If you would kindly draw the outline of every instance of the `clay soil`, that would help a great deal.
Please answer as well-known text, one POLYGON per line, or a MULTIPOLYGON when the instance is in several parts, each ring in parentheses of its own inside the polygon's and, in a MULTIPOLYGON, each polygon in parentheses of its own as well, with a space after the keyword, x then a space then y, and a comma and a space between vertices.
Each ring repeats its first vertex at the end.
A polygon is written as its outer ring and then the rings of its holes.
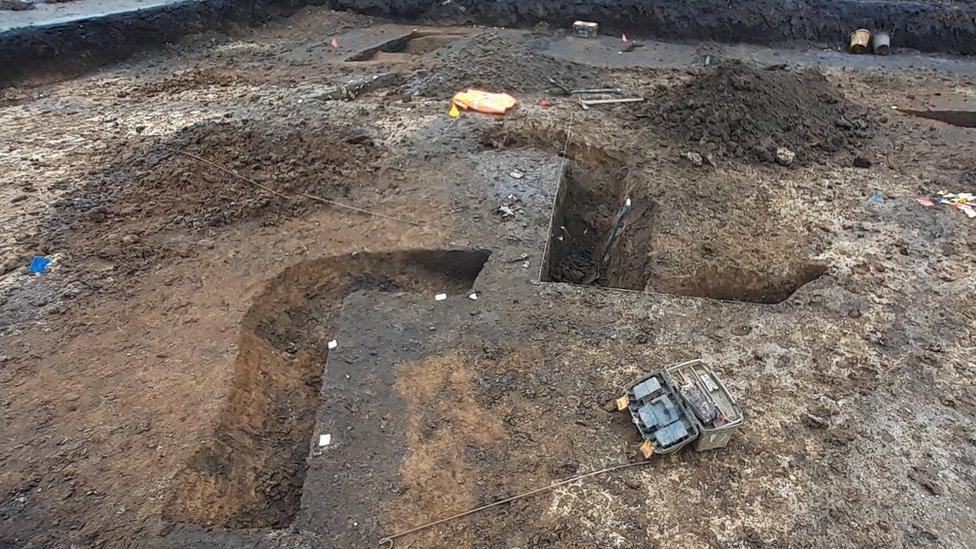
POLYGON ((963 115, 919 117, 908 112, 976 110, 976 63, 915 58, 909 63, 858 70, 804 51, 709 47, 714 64, 671 44, 651 43, 623 55, 616 40, 579 41, 548 27, 529 31, 408 25, 311 8, 258 29, 200 35, 77 78, 0 90, 0 540, 0 547, 371 547, 385 535, 587 471, 638 460, 636 430, 611 406, 628 382, 651 369, 701 355, 738 397, 747 419, 726 448, 700 454, 691 449, 404 537, 396 547, 640 547, 975 546, 976 372, 973 356, 976 223, 955 210, 923 207, 915 197, 944 189, 973 192, 976 137, 963 115), (447 116, 452 91, 469 85, 511 92, 521 106, 504 117, 447 116), (645 104, 584 110, 549 80, 573 87, 614 85, 647 98, 645 104), (35 254, 55 260, 47 274, 31 276, 25 268, 35 254), (789 166, 774 161, 779 147, 796 153, 789 166), (609 238, 628 198, 632 205, 609 238))

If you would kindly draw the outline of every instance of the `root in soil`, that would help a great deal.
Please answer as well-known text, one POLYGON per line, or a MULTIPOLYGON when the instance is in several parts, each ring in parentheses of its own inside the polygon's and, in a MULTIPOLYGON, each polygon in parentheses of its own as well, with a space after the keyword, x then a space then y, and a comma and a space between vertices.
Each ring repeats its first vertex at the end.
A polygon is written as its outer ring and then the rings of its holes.
POLYGON ((407 36, 396 38, 381 45, 361 51, 347 58, 347 62, 389 62, 408 61, 432 52, 465 36, 467 34, 455 33, 414 32, 407 36))

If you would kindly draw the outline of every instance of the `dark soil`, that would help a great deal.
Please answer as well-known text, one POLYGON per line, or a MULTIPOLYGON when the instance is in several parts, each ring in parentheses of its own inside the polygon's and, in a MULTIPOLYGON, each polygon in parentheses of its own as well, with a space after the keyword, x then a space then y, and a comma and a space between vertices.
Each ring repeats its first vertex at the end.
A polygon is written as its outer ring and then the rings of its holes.
POLYGON ((870 135, 870 125, 863 110, 855 107, 830 86, 823 74, 815 69, 799 72, 784 70, 763 70, 736 63, 728 63, 707 71, 672 92, 663 102, 649 107, 652 117, 661 119, 671 136, 703 154, 710 152, 722 156, 749 157, 772 162, 777 148, 784 147, 796 153, 796 162, 800 164, 822 159, 844 150, 856 151, 870 135))
POLYGON ((418 72, 417 77, 404 87, 409 94, 438 97, 448 96, 459 90, 471 87, 500 92, 525 92, 545 90, 553 87, 548 78, 554 78, 568 86, 581 86, 598 82, 600 71, 593 68, 555 59, 540 52, 542 45, 524 41, 517 41, 494 32, 485 32, 465 41, 441 49, 432 53, 430 57, 437 60, 437 66, 432 70, 418 72))
MULTIPOLYGON (((603 410, 638 373, 701 354, 714 364, 749 416, 726 449, 704 454, 688 451, 633 470, 576 483, 398 539, 397 547, 601 547, 661 545, 802 546, 829 539, 837 546, 968 545, 974 457, 971 350, 975 311, 957 303, 971 285, 972 246, 960 246, 971 226, 963 215, 918 206, 915 187, 964 167, 976 148, 966 131, 931 132, 912 117, 898 117, 872 145, 873 172, 815 163, 799 171, 729 157, 696 166, 665 133, 621 106, 582 113, 572 99, 556 97, 548 110, 528 106, 502 119, 468 115, 452 125, 439 101, 400 102, 381 91, 345 101, 308 102, 321 83, 342 81, 344 69, 288 64, 246 53, 312 50, 296 59, 348 56, 327 46, 340 21, 309 15, 243 42, 176 50, 171 59, 52 86, 24 108, 0 109, 12 166, 6 185, 20 196, 21 178, 37 186, 3 207, 3 227, 69 196, 46 225, 15 225, 10 238, 49 238, 51 229, 71 234, 47 249, 24 246, 24 253, 58 254, 51 274, 4 278, 23 297, 66 280, 92 284, 89 255, 120 268, 97 277, 109 289, 35 322, 16 324, 0 341, 0 418, 6 443, 0 451, 0 546, 153 546, 159 529, 190 530, 185 524, 253 527, 264 543, 232 543, 238 532, 202 527, 199 546, 376 547, 376 538, 622 461, 635 454, 636 434, 628 418, 603 410), (623 198, 635 204, 597 285, 772 304, 824 270, 811 259, 834 262, 828 275, 773 308, 535 283, 561 159, 535 152, 539 148, 565 154, 577 192, 558 202, 581 274, 623 198), (263 183, 342 194, 349 185, 354 204, 428 222, 418 229, 274 199, 252 205, 262 194, 230 175, 163 150, 161 143, 225 165, 263 183), (494 254, 482 275, 477 252, 428 261, 398 250, 483 246, 494 254), (274 123, 213 123, 170 134, 200 115, 218 117, 226 104, 240 117, 274 123), (188 243, 186 254, 132 277, 129 258, 160 257, 188 243), (153 96, 117 101, 136 86, 182 73, 153 96), (367 124, 387 150, 324 122, 367 124), (241 76, 190 89, 208 69, 226 67, 241 76), (76 164, 61 154, 63 136, 84 136, 76 164), (871 186, 893 198, 880 207, 863 204, 871 186), (477 297, 432 298, 466 289, 477 275, 477 297), (482 126, 516 126, 483 136, 496 154, 477 142, 482 126), (319 432, 336 435, 328 450, 316 447, 319 432), (287 80, 297 70, 318 78, 303 84, 287 80), (500 203, 514 205, 511 218, 495 215, 500 203), (124 133, 133 124, 147 124, 141 137, 124 133), (536 125, 508 140, 520 121, 536 125), (361 167, 366 154, 377 172, 361 167)), ((857 80, 851 99, 884 109, 911 94, 926 97, 967 86, 963 77, 913 69, 857 80)), ((656 74, 614 74, 642 89, 701 75, 697 70, 659 68, 656 74)), ((0 305, 0 313, 29 308, 19 296, 0 305)), ((366 39, 391 32, 367 26, 366 39)))
POLYGON ((94 256, 103 260, 122 260, 121 270, 128 272, 147 264, 170 251, 156 237, 166 230, 188 229, 204 237, 210 229, 252 219, 270 225, 323 205, 290 193, 303 192, 330 199, 342 199, 357 181, 363 181, 375 168, 365 166, 379 151, 361 130, 325 125, 303 128, 272 127, 258 121, 204 123, 192 126, 164 142, 135 148, 106 170, 93 174, 89 185, 77 195, 55 204, 55 213, 46 222, 45 241, 36 243, 35 249, 49 249, 71 254, 72 260, 81 262, 94 256), (214 163, 284 195, 274 194, 218 168, 214 163), (86 235, 82 249, 64 243, 69 239, 76 242, 79 231, 86 235))
POLYGON ((106 213, 109 217, 124 213, 127 218, 145 219, 153 224, 152 230, 175 225, 195 227, 216 226, 266 213, 296 214, 295 199, 307 206, 309 201, 289 195, 290 199, 283 198, 233 176, 207 162, 219 165, 281 193, 304 192, 337 199, 349 192, 352 183, 372 171, 364 165, 377 156, 371 139, 361 131, 325 125, 304 129, 273 127, 252 120, 236 123, 207 123, 194 126, 179 134, 170 142, 155 149, 144 162, 120 166, 119 172, 107 174, 110 180, 99 187, 103 192, 117 192, 106 213), (204 161, 180 153, 191 153, 204 161))
POLYGON ((175 491, 165 513, 171 522, 244 528, 288 526, 298 512, 315 412, 320 405, 320 381, 329 352, 328 344, 344 298, 355 291, 399 291, 460 293, 470 287, 488 256, 486 251, 412 251, 332 257, 297 264, 269 282, 243 321, 232 389, 228 403, 221 414, 212 440, 200 448, 177 477, 175 491))
POLYGON ((25 2, 22 0, 0 0, 0 11, 4 10, 15 11, 21 11, 30 10, 35 8, 34 4, 29 2, 25 2))
POLYGON ((14 29, 0 34, 0 87, 30 79, 48 80, 81 73, 96 66, 127 58, 133 53, 174 41, 186 35, 214 30, 226 32, 237 26, 258 25, 274 17, 290 14, 306 4, 325 5, 332 8, 415 21, 419 19, 434 23, 469 23, 513 27, 530 27, 544 21, 558 28, 566 28, 576 19, 600 21, 602 31, 666 39, 689 39, 783 45, 810 42, 829 43, 841 49, 850 30, 859 27, 890 30, 893 47, 962 54, 976 53, 976 19, 972 3, 892 2, 867 2, 859 0, 811 1, 764 0, 732 6, 722 0, 687 2, 632 0, 604 0, 584 2, 578 0, 512 1, 485 2, 481 0, 401 0, 384 3, 376 0, 328 0, 323 2, 304 0, 209 0, 205 2, 181 2, 108 16, 90 18, 85 25, 41 25, 14 29))
MULTIPOLYGON (((556 201, 559 205, 554 214, 549 253, 550 261, 544 280, 586 284, 597 282, 600 253, 608 238, 609 228, 625 199, 620 188, 601 182, 592 169, 586 170, 572 165, 564 174, 561 189, 556 201)), ((639 279, 632 285, 620 286, 634 289, 642 289, 643 285, 639 279)), ((619 174, 608 174, 608 177, 619 177, 619 174)), ((618 280, 609 285, 620 285, 618 280)))
MULTIPOLYGON (((218 230, 238 223, 253 222, 268 226, 329 206, 291 193, 302 192, 332 200, 344 200, 352 188, 368 180, 377 167, 369 164, 382 152, 360 128, 318 123, 295 127, 250 120, 238 122, 210 122, 193 125, 160 143, 153 138, 134 138, 131 148, 124 148, 116 162, 87 176, 78 193, 54 202, 52 210, 40 223, 43 230, 20 238, 18 245, 36 255, 58 254, 74 266, 52 291, 70 297, 107 288, 98 281, 108 274, 126 276, 147 271, 167 259, 192 256, 196 250, 211 248, 218 230), (275 194, 241 179, 207 162, 222 166, 282 195, 275 194)), ((0 315, 0 328, 28 310, 15 307, 13 315, 0 315)), ((26 265, 31 256, 23 255, 17 263, 26 265)), ((59 185, 72 186, 78 183, 63 181, 59 185)))
POLYGON ((421 19, 439 23, 462 22, 511 27, 528 27, 544 22, 559 28, 568 28, 574 20, 598 21, 602 32, 669 39, 687 39, 784 45, 798 45, 808 42, 828 43, 840 48, 851 30, 860 27, 889 30, 895 47, 968 54, 973 53, 976 33, 972 3, 943 3, 907 1, 887 2, 869 2, 861 0, 802 1, 764 0, 732 4, 723 0, 697 0, 693 2, 666 0, 504 0, 488 2, 481 0, 400 0, 388 2, 373 0, 329 0, 328 6, 369 14, 412 20, 421 19))
POLYGON ((636 165, 605 168, 572 164, 564 175, 556 201, 543 280, 756 303, 778 303, 787 299, 799 288, 825 274, 828 265, 811 259, 823 245, 816 232, 783 223, 768 206, 776 197, 747 176, 681 173, 687 166, 651 166, 646 173, 636 165), (633 202, 616 235, 611 241, 612 227, 627 198, 633 202), (685 187, 672 182, 656 181, 667 170, 677 171, 674 181, 698 181, 685 187))

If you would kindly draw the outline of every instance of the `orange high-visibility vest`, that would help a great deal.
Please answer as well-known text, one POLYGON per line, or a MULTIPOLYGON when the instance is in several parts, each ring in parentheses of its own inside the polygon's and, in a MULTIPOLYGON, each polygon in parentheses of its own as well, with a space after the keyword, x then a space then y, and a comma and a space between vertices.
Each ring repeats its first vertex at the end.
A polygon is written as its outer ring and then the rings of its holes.
POLYGON ((467 89, 454 95, 452 103, 458 107, 465 110, 472 110, 484 113, 493 114, 504 114, 517 105, 517 101, 511 96, 503 93, 493 93, 475 89, 467 89))

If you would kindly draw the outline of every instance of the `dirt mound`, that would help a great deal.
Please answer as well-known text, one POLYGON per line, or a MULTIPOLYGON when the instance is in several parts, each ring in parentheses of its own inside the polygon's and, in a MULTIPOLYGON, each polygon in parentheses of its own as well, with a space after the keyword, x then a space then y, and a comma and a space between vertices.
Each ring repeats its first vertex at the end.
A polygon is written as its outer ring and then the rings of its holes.
POLYGON ((188 127, 165 142, 136 146, 105 170, 92 174, 85 188, 55 203, 53 214, 43 222, 42 240, 28 246, 33 249, 59 251, 79 263, 91 258, 117 265, 120 273, 137 272, 170 255, 186 255, 188 243, 213 235, 214 228, 253 220, 271 226, 315 208, 329 207, 287 192, 303 192, 329 199, 343 199, 358 182, 366 180, 373 169, 367 165, 379 152, 362 130, 319 123, 303 127, 289 127, 254 121, 235 122, 207 122, 188 127), (247 177, 265 188, 243 181, 221 167, 247 177))
POLYGON ((309 201, 283 197, 241 180, 213 165, 218 165, 238 173, 280 193, 305 192, 334 199, 347 194, 353 181, 367 173, 366 163, 375 156, 371 140, 360 131, 334 127, 298 128, 273 127, 251 121, 240 123, 206 123, 187 128, 168 143, 155 148, 144 161, 108 174, 106 189, 116 194, 107 207, 107 215, 122 214, 151 222, 157 228, 180 226, 195 228, 220 225, 261 214, 294 212, 298 202, 307 206, 309 201))
POLYGON ((817 70, 794 72, 786 70, 761 70, 737 63, 728 63, 707 71, 674 91, 663 101, 651 107, 654 111, 650 116, 661 118, 672 138, 692 144, 699 152, 738 157, 750 157, 773 162, 777 148, 784 147, 795 153, 798 164, 823 158, 845 149, 856 150, 869 135, 870 125, 863 110, 851 104, 832 88, 823 74, 817 70))
POLYGON ((539 52, 542 45, 524 41, 519 42, 494 32, 486 32, 444 48, 432 54, 430 58, 438 60, 435 69, 423 71, 403 88, 410 95, 435 96, 447 96, 462 88, 475 87, 495 91, 508 91, 523 92, 538 91, 553 87, 548 78, 555 78, 570 86, 577 86, 597 83, 599 72, 589 67, 556 59, 539 52))
POLYGON ((0 0, 0 10, 19 11, 24 11, 34 9, 35 7, 33 3, 22 1, 24 0, 0 0))

